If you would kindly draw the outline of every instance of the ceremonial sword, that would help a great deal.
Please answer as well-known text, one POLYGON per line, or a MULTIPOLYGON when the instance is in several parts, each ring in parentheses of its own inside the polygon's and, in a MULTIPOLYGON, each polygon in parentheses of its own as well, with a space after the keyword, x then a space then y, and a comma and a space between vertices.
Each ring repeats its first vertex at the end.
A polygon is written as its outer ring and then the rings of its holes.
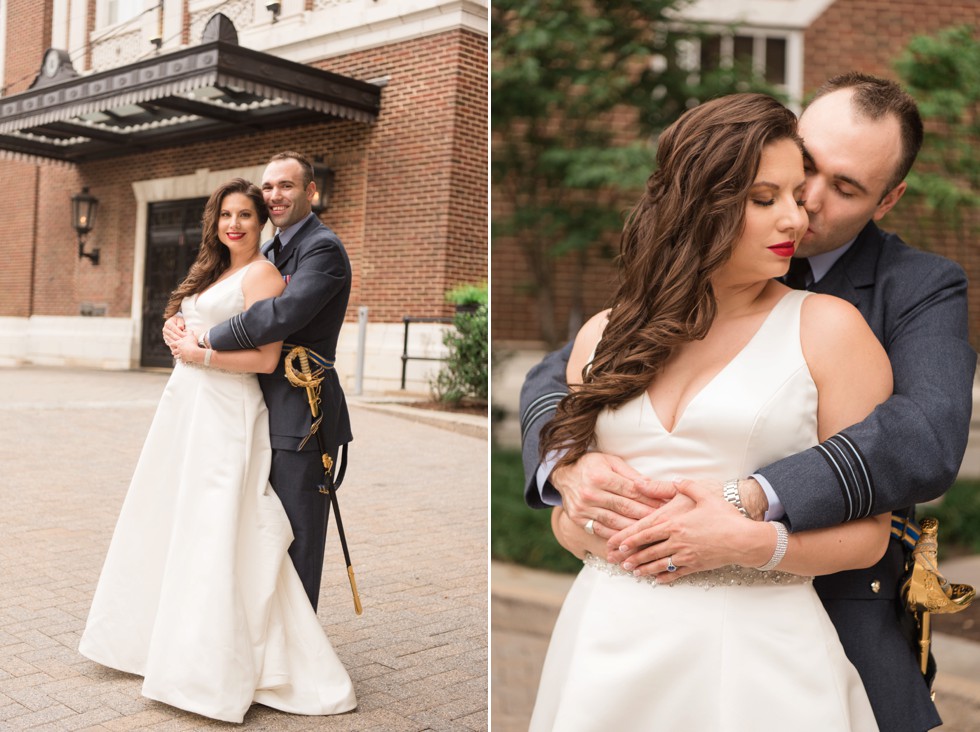
MULTIPOLYGON (((301 449, 309 438, 315 433, 324 469, 324 480, 318 487, 320 493, 328 495, 329 499, 325 521, 329 519, 330 506, 333 506, 338 532, 344 556, 356 614, 363 613, 341 516, 332 472, 333 461, 327 450, 323 434, 319 429, 323 416, 320 409, 320 385, 322 381, 323 368, 319 367, 315 373, 310 370, 308 348, 301 346, 294 346, 287 354, 284 365, 287 378, 293 386, 305 388, 313 419, 310 434, 300 444, 301 449), (299 362, 301 375, 297 373, 291 363, 296 358, 299 362)), ((346 469, 346 448, 343 468, 346 469)))

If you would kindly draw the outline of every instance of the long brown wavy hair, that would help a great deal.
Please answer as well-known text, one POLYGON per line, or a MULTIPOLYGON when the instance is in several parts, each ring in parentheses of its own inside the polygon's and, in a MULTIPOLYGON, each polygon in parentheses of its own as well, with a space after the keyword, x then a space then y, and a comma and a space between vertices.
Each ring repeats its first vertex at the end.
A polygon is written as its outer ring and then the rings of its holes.
POLYGON ((567 450, 557 465, 572 463, 584 454, 592 442, 597 418, 602 409, 618 407, 646 390, 679 345, 705 337, 717 312, 710 277, 728 260, 743 229, 749 191, 757 174, 764 145, 790 138, 800 144, 794 114, 772 97, 755 93, 732 95, 706 102, 685 113, 660 135, 656 153, 657 169, 647 180, 646 192, 627 217, 621 239, 620 282, 605 329, 580 386, 574 387, 558 406, 555 417, 543 428, 540 442, 542 455, 559 448, 567 450))
POLYGON ((204 209, 202 228, 202 240, 196 260, 190 268, 186 277, 171 294, 163 316, 167 319, 178 312, 185 297, 202 292, 215 282, 230 265, 230 250, 218 239, 218 220, 222 203, 225 197, 231 194, 240 193, 251 199, 256 211, 260 226, 264 226, 268 218, 268 213, 261 190, 257 186, 242 178, 234 178, 222 185, 212 193, 204 209))

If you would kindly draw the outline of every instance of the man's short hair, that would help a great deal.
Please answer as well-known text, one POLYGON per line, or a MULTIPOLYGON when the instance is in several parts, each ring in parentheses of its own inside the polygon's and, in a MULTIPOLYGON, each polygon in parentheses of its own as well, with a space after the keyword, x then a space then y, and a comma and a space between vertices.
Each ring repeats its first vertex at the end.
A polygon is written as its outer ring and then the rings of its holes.
POLYGON ((276 154, 271 157, 267 164, 284 160, 294 160, 299 163, 303 171, 303 185, 305 189, 314 179, 314 175, 312 163, 303 155, 294 151, 284 151, 276 154))
POLYGON ((833 92, 844 89, 853 89, 852 106, 859 115, 874 121, 879 120, 890 114, 894 115, 899 123, 902 152, 898 166, 884 193, 888 193, 904 180, 913 165, 923 142, 923 123, 915 100, 896 82, 883 78, 857 72, 848 72, 832 77, 817 90, 814 100, 833 92))

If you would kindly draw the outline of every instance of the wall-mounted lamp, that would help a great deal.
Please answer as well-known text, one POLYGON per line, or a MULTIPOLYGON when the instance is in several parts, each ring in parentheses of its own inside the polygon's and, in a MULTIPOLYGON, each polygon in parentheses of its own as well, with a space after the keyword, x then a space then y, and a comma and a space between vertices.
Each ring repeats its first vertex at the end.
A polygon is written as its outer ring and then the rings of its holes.
POLYGON ((268 11, 272 13, 272 21, 273 23, 277 22, 281 9, 281 2, 272 1, 270 2, 266 2, 265 6, 268 11))
POLYGON ((333 169, 323 164, 321 160, 317 159, 313 164, 314 182, 316 186, 316 193, 312 201, 311 205, 313 212, 318 215, 326 211, 329 205, 333 190, 335 181, 335 173, 333 169))
POLYGON ((89 193, 88 187, 83 187, 82 192, 72 197, 73 226, 78 236, 79 258, 86 257, 90 259, 93 265, 98 265, 100 251, 97 247, 90 252, 85 251, 84 237, 93 229, 99 201, 89 193))

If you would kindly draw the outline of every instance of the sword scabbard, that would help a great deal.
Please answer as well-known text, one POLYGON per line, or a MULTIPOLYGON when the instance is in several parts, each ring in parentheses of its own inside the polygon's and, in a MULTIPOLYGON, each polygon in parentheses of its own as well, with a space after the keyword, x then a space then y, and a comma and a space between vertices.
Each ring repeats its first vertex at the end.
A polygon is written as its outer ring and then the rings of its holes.
POLYGON ((352 593, 356 615, 362 615, 362 607, 356 583, 353 567, 348 565, 347 570, 352 593))

